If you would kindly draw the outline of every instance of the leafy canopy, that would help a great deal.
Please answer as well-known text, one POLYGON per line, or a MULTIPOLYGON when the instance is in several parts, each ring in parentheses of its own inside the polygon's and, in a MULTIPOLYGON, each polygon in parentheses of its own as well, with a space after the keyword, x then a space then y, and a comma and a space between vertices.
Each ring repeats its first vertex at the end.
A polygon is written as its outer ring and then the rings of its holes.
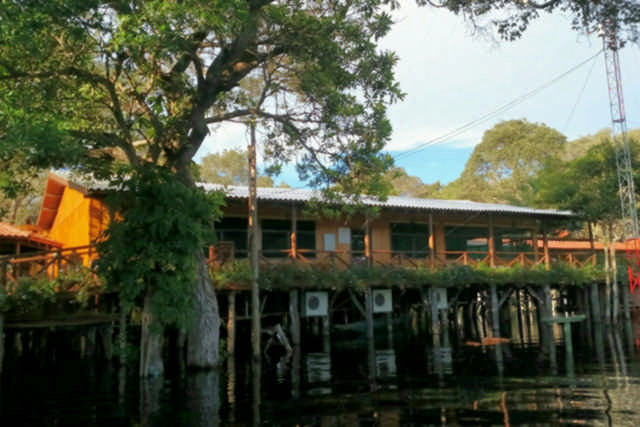
MULTIPOLYGON (((615 150, 610 140, 604 140, 590 148, 581 156, 566 162, 558 160, 548 164, 533 181, 533 185, 536 191, 536 203, 571 210, 589 221, 611 224, 620 219, 620 202, 618 192, 618 185, 615 150)), ((632 162, 637 164, 638 148, 636 143, 632 141, 632 162)), ((636 188, 640 181, 640 177, 636 171, 636 188)))
POLYGON ((532 190, 530 183, 531 178, 550 161, 559 157, 563 151, 566 138, 559 132, 542 124, 531 123, 525 120, 510 120, 498 124, 486 131, 480 144, 475 147, 460 177, 443 189, 442 196, 446 197, 479 201, 524 204, 530 199, 532 190))
POLYGON ((429 5, 446 8, 469 19, 477 29, 489 25, 495 28, 503 39, 512 40, 519 38, 525 32, 529 25, 544 13, 560 13, 571 17, 571 27, 581 32, 592 33, 597 33, 603 26, 616 32, 618 38, 622 41, 637 41, 639 32, 640 12, 640 3, 634 0, 482 0, 417 0, 418 4, 429 5))
MULTIPOLYGON (((248 155, 246 150, 228 149, 220 153, 213 153, 203 157, 200 162, 199 167, 199 178, 205 182, 226 185, 248 185, 249 171, 247 157, 248 155)), ((257 183, 258 187, 273 187, 274 183, 270 176, 263 174, 258 174, 257 183)))
POLYGON ((148 163, 166 166, 186 182, 191 182, 189 163, 208 135, 215 141, 215 125, 229 120, 256 121, 264 135, 265 152, 275 166, 295 159, 302 177, 315 186, 339 185, 348 192, 375 192, 381 188, 369 188, 370 177, 380 174, 390 163, 389 157, 378 153, 390 136, 391 127, 386 117, 386 106, 402 96, 392 71, 396 55, 378 49, 375 42, 388 31, 392 20, 382 7, 388 0, 342 0, 320 1, 278 0, 193 0, 183 1, 153 0, 132 2, 93 0, 72 3, 65 0, 7 0, 0 9, 0 142, 28 148, 25 162, 75 166, 102 176, 113 174, 113 164, 123 160, 136 169, 148 163))

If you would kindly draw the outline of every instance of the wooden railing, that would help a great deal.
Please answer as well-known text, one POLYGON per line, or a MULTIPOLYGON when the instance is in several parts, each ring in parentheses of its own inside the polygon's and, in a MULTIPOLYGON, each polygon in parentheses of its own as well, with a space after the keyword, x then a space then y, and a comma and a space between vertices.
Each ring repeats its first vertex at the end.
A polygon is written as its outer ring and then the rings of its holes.
MULTIPOLYGON (((476 267, 481 264, 497 266, 513 266, 517 265, 528 267, 562 262, 578 267, 597 264, 597 255, 592 251, 549 251, 548 260, 542 252, 497 252, 492 255, 486 251, 454 251, 428 252, 377 250, 372 251, 370 260, 364 256, 364 252, 311 250, 309 249, 268 250, 259 251, 260 262, 266 265, 272 265, 286 263, 313 264, 327 264, 345 267, 356 265, 391 265, 417 268, 422 267, 437 268, 449 265, 462 265, 476 267)), ((209 261, 211 265, 219 265, 222 259, 228 260, 247 257, 247 251, 234 251, 232 242, 222 242, 218 245, 212 246, 209 251, 209 261)))
POLYGON ((63 272, 73 269, 86 268, 90 268, 92 262, 97 256, 94 246, 80 246, 48 251, 29 252, 24 254, 0 256, 0 285, 6 287, 17 282, 21 276, 56 278, 63 272))
MULTIPOLYGON (((531 252, 496 252, 492 260, 489 253, 480 251, 449 251, 429 253, 423 253, 382 250, 372 251, 371 258, 366 258, 363 252, 311 250, 309 249, 259 251, 260 262, 264 264, 298 263, 302 265, 315 264, 322 264, 339 268, 346 268, 356 265, 392 265, 413 268, 421 267, 430 268, 437 268, 449 265, 466 265, 476 267, 481 264, 500 266, 510 266, 519 265, 527 267, 563 262, 578 267, 594 265, 598 262, 596 254, 592 251, 550 251, 548 261, 543 254, 531 252)), ((89 268, 98 255, 92 246, 82 246, 48 251, 34 252, 26 254, 0 256, 0 285, 4 287, 16 282, 20 276, 44 276, 55 279, 61 272, 76 268, 89 268)), ((232 242, 222 242, 207 249, 208 263, 212 268, 216 268, 237 258, 246 258, 248 251, 235 251, 232 242)))

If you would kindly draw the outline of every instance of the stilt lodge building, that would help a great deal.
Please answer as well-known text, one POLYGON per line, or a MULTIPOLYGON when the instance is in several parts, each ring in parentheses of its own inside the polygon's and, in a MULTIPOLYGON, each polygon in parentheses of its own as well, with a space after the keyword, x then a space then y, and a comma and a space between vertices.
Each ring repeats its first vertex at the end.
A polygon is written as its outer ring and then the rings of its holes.
MULTIPOLYGON (((378 210, 376 215, 355 214, 343 219, 322 218, 309 212, 307 205, 321 195, 313 190, 284 188, 258 188, 259 253, 263 262, 277 262, 287 259, 308 263, 332 261, 347 267, 359 263, 438 267, 453 263, 475 265, 481 262, 492 266, 520 264, 528 266, 564 260, 568 257, 585 260, 591 256, 590 251, 554 250, 548 246, 549 234, 559 222, 573 217, 572 212, 455 200, 438 200, 391 196, 384 200, 365 198, 362 205, 378 210)), ((40 234, 63 248, 90 247, 106 228, 110 217, 104 198, 110 187, 104 183, 83 184, 52 173, 48 180, 37 225, 40 234)), ((207 191, 223 191, 227 198, 222 218, 215 224, 217 240, 209 249, 210 259, 218 263, 247 257, 248 225, 248 187, 200 184, 207 191)), ((89 251, 85 255, 85 265, 95 255, 89 251)))

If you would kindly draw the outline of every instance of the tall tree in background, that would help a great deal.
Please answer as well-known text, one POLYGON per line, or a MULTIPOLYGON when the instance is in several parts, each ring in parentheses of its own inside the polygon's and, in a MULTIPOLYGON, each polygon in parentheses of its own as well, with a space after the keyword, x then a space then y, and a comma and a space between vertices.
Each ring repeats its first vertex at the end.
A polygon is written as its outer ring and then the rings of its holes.
POLYGON ((475 147, 460 177, 442 190, 443 197, 474 200, 479 201, 524 204, 531 198, 531 190, 530 181, 537 171, 541 170, 550 160, 558 158, 563 151, 566 138, 560 133, 542 124, 531 123, 524 120, 513 120, 500 123, 486 131, 480 144, 475 147))
POLYGON ((436 197, 441 188, 441 184, 438 182, 431 184, 425 184, 419 177, 408 174, 404 168, 400 167, 394 167, 385 172, 384 179, 390 187, 390 194, 409 197, 425 198, 436 197))
MULTIPOLYGON (((374 192, 380 189, 378 177, 390 163, 389 157, 380 153, 391 132, 385 106, 402 96, 393 76, 394 54, 378 50, 375 42, 388 32, 392 19, 381 8, 385 0, 290 1, 260 0, 120 1, 8 0, 0 7, 0 138, 4 144, 28 148, 25 165, 65 165, 106 177, 122 171, 120 181, 133 177, 162 176, 162 182, 168 180, 166 173, 145 173, 149 164, 168 171, 186 188, 195 188, 189 165, 214 124, 241 118, 256 120, 265 133, 265 153, 275 164, 297 160, 301 177, 314 187, 336 186, 350 193, 374 192), (259 81, 258 97, 241 84, 246 78, 259 81), (123 158, 127 167, 114 167, 123 158)), ((191 288, 195 316, 188 339, 188 364, 204 367, 217 365, 219 318, 210 280, 202 274, 187 274, 182 277, 199 277, 191 288)), ((196 251, 197 261, 190 267, 204 269, 204 258, 196 251)), ((139 297, 152 302, 142 290, 139 297)))
MULTIPOLYGON (((199 167, 199 173, 201 181, 212 183, 226 185, 238 185, 247 186, 249 173, 247 159, 247 150, 227 149, 220 153, 213 153, 203 157, 200 162, 199 167)), ((259 174, 257 181, 259 187, 273 187, 274 183, 269 175, 259 174)))
MULTIPOLYGON (((584 154, 566 162, 557 159, 547 164, 532 181, 532 185, 535 191, 535 197, 532 201, 538 206, 558 208, 571 210, 590 223, 599 223, 603 232, 600 237, 612 242, 617 237, 612 233, 615 229, 614 225, 620 220, 620 201, 618 193, 618 187, 615 152, 610 140, 604 140, 588 149, 584 154)), ((637 164, 638 152, 637 143, 631 142, 633 162, 637 164)), ((640 175, 635 168, 636 182, 640 184, 640 175)))

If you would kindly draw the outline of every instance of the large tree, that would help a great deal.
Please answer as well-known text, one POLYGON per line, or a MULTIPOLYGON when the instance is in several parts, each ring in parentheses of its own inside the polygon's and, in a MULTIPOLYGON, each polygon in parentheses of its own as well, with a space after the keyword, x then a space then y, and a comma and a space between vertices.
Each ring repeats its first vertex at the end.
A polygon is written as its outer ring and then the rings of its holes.
POLYGON ((530 199, 532 189, 530 185, 531 178, 551 160, 558 158, 563 151, 566 138, 560 133, 542 124, 531 123, 525 120, 510 120, 498 124, 484 133, 482 141, 474 149, 460 177, 443 189, 442 195, 446 197, 475 200, 479 201, 524 204, 530 199))
MULTIPOLYGON (((161 182, 168 180, 166 173, 146 171, 151 164, 168 171, 188 189, 194 186, 189 164, 207 136, 215 137, 210 126, 234 119, 255 122, 265 135, 265 153, 275 165, 296 159, 301 177, 317 187, 334 185, 350 193, 370 192, 369 182, 389 165, 389 158, 379 152, 391 134, 385 106, 402 96, 393 77, 394 54, 378 50, 375 42, 387 32, 392 21, 382 7, 384 0, 337 0, 327 1, 265 0, 116 1, 19 0, 3 2, 0 12, 0 140, 16 149, 27 147, 25 163, 64 165, 107 177, 121 171, 121 180, 162 176, 161 182)), ((217 363, 218 314, 216 301, 206 274, 182 275, 200 278, 190 289, 197 316, 190 328, 188 361, 191 366, 211 366, 217 363)), ((154 286, 148 286, 135 296, 151 303, 157 300, 148 296, 154 286)))

